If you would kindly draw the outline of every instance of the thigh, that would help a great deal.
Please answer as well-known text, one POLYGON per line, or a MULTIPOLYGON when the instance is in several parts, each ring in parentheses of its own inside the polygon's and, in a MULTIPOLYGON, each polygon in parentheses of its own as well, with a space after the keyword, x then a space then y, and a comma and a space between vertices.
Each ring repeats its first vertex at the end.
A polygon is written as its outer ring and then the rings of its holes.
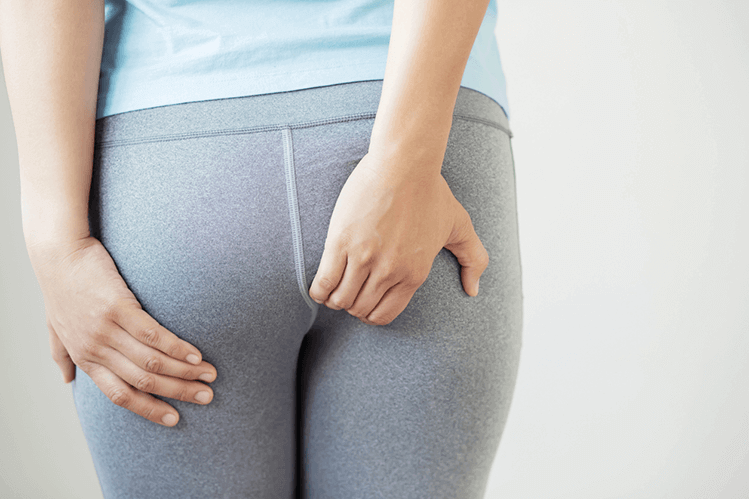
MULTIPOLYGON (((105 498, 239 498, 292 498, 296 482, 296 357, 301 340, 310 320, 310 311, 299 290, 287 200, 282 134, 279 130, 218 134, 197 130, 186 136, 142 126, 145 121, 178 123, 154 110, 112 117, 107 123, 109 143, 96 149, 90 211, 91 232, 107 247, 124 279, 145 310, 160 323, 201 350, 204 359, 216 366, 218 377, 212 384, 214 400, 205 406, 163 398, 180 412, 180 422, 173 428, 157 425, 113 404, 83 371, 77 370, 72 393, 105 498)), ((183 118, 200 120, 202 110, 211 103, 194 103, 182 108, 183 118)))
MULTIPOLYGON (((491 257, 476 298, 468 296, 462 288, 458 259, 443 247, 435 259, 429 277, 416 292, 406 309, 387 326, 368 326, 345 312, 322 307, 310 332, 306 335, 300 354, 302 415, 301 489, 305 498, 347 499, 379 497, 395 498, 452 498, 481 499, 508 414, 516 380, 522 340, 522 294, 513 161, 506 120, 491 119, 502 109, 483 95, 461 88, 445 157, 442 172, 455 195, 470 214, 477 233, 491 257)), ((345 142, 348 153, 336 150, 336 158, 350 154, 352 161, 337 162, 320 174, 302 176, 306 202, 301 208, 303 227, 322 226, 333 210, 323 199, 333 198, 354 166, 358 155, 365 153, 372 121, 355 124, 331 126, 327 133, 297 133, 296 146, 303 148, 307 142, 326 152, 345 142)), ((310 262, 318 262, 323 249, 325 231, 311 230, 304 235, 310 262)), ((299 165, 301 171, 323 167, 313 162, 299 165)), ((310 268, 310 283, 316 268, 310 268)))

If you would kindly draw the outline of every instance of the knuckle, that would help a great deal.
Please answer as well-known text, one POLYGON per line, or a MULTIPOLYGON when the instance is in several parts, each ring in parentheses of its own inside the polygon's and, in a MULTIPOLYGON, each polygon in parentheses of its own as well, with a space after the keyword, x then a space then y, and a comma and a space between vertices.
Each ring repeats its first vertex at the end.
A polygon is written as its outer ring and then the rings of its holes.
POLYGON ((114 301, 109 301, 103 305, 102 312, 102 316, 105 320, 109 321, 116 322, 121 318, 121 307, 114 301))
POLYGON ((350 306, 345 299, 336 296, 330 299, 330 303, 334 306, 340 309, 344 309, 350 306))
POLYGON ((153 405, 149 404, 142 409, 140 413, 141 416, 147 419, 152 420, 154 416, 156 408, 153 405))
POLYGON ((319 287, 326 292, 331 290, 335 287, 337 283, 332 280, 331 278, 327 277, 321 277, 318 282, 319 287))
POLYGON ((376 251, 369 247, 360 247, 355 254, 354 260, 358 266, 368 267, 374 264, 377 255, 376 251))
POLYGON ((183 357, 181 354, 181 349, 179 343, 175 342, 168 342, 164 350, 170 357, 174 358, 178 358, 183 357))
POLYGON ((154 373, 161 373, 163 368, 163 362, 159 357, 155 356, 148 356, 144 361, 143 365, 147 371, 154 373))
POLYGON ((192 402, 193 398, 190 394, 190 390, 189 385, 184 384, 180 384, 175 393, 173 398, 179 400, 188 402, 192 402))
POLYGON ((134 382, 133 386, 139 390, 145 392, 152 392, 155 386, 155 378, 150 374, 142 374, 137 377, 134 382))
POLYGON ((391 320, 385 314, 381 313, 376 313, 378 314, 374 314, 367 318, 369 321, 376 325, 387 325, 391 320))
POLYGON ((390 259, 382 261, 380 265, 380 272, 387 278, 392 278, 402 273, 402 264, 395 259, 390 259))
POLYGON ((98 326, 92 329, 89 335, 90 339, 92 345, 105 342, 108 338, 107 334, 102 327, 98 326))
POLYGON ((406 271, 402 283, 407 287, 411 289, 421 286, 426 279, 426 275, 419 269, 415 268, 411 268, 406 271))
POLYGON ((101 348, 97 341, 95 336, 91 336, 93 337, 85 338, 82 342, 80 349, 78 353, 79 357, 100 358, 101 352, 101 348))
POLYGON ((358 309, 352 307, 352 308, 347 309, 347 312, 352 316, 358 318, 363 318, 363 316, 362 312, 358 309))
POLYGON ((71 359, 75 365, 79 367, 83 371, 88 374, 90 374, 92 370, 93 365, 90 361, 83 359, 79 358, 77 355, 73 356, 71 354, 71 359))
POLYGON ((126 389, 119 387, 113 389, 108 393, 108 397, 115 405, 126 408, 130 405, 132 398, 126 389))
POLYGON ((159 332, 156 327, 150 326, 152 327, 147 327, 141 330, 140 335, 143 343, 149 346, 153 347, 157 345, 159 337, 159 332))
POLYGON ((327 239, 324 245, 324 249, 336 252, 344 251, 349 248, 353 245, 354 238, 354 234, 349 230, 344 230, 339 233, 335 237, 331 239, 327 239))
POLYGON ((179 370, 179 374, 175 377, 177 377, 188 380, 194 380, 200 373, 196 371, 194 367, 184 367, 179 370))

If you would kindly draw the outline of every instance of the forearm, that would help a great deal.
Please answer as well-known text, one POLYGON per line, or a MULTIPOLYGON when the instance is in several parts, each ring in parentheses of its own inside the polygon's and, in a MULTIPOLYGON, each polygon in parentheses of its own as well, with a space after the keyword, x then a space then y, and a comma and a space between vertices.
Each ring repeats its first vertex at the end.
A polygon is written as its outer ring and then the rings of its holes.
POLYGON ((88 216, 88 199, 91 182, 97 93, 104 33, 104 0, 1 0, 0 5, 0 49, 17 140, 21 179, 21 198, 24 236, 29 250, 48 241, 80 239, 89 235, 88 216))
POLYGON ((406 159, 407 163, 399 161, 397 167, 418 170, 418 173, 439 174, 452 124, 452 115, 467 61, 490 0, 395 0, 393 23, 381 98, 371 137, 369 150, 380 157, 406 159))

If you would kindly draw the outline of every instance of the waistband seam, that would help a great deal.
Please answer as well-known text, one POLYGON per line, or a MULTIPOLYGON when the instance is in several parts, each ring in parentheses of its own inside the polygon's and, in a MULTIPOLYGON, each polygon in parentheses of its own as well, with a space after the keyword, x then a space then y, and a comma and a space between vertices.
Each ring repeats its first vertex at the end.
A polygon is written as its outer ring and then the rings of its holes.
MULTIPOLYGON (((283 124, 261 125, 252 127, 236 128, 191 132, 144 137, 133 139, 120 139, 95 141, 94 147, 99 149, 127 145, 135 145, 143 143, 150 143, 216 136, 231 135, 239 135, 275 131, 280 131, 286 129, 296 129, 366 119, 372 119, 376 117, 376 112, 366 112, 329 118, 313 120, 291 124, 283 124)), ((512 139, 513 135, 510 129, 495 121, 468 115, 454 114, 453 119, 472 121, 496 128, 502 131, 512 139)))

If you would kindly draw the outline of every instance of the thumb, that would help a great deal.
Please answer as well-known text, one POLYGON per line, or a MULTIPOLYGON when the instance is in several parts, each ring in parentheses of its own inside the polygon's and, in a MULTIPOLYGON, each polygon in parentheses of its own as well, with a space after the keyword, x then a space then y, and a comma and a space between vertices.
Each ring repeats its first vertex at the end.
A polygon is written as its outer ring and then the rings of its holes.
POLYGON ((61 369, 65 384, 71 382, 75 377, 75 365, 63 344, 57 335, 53 327, 48 322, 49 338, 50 346, 53 359, 61 369))
POLYGON ((456 201, 456 214, 452 231, 444 247, 456 256, 461 266, 461 280, 466 293, 472 296, 477 296, 480 276, 488 266, 489 256, 475 230, 469 214, 461 204, 456 201))

